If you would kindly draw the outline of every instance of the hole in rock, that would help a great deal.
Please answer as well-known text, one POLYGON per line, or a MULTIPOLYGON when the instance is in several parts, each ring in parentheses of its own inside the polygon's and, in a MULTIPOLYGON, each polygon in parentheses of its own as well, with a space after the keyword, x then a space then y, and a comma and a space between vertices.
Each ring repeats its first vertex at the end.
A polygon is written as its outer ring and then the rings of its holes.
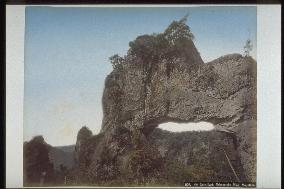
POLYGON ((161 124, 157 127, 159 128, 163 130, 164 130, 172 132, 178 132, 195 131, 210 131, 214 129, 215 128, 213 124, 208 122, 199 122, 193 123, 195 122, 187 123, 180 123, 168 122, 166 123, 161 124))

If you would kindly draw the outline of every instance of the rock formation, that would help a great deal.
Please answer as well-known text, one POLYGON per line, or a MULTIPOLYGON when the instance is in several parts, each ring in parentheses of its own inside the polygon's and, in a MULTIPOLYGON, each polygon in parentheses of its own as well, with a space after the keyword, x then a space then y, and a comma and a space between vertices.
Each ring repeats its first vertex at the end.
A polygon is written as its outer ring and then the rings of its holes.
POLYGON ((207 131, 197 131, 177 132, 177 133, 166 131, 156 128, 148 137, 149 142, 156 148, 167 163, 167 166, 172 165, 180 165, 191 171, 190 178, 185 179, 189 181, 189 179, 200 182, 205 181, 217 182, 244 181, 245 179, 244 171, 240 160, 239 153, 236 151, 237 145, 235 138, 230 135, 232 134, 225 132, 221 132, 217 130, 207 131), (232 165, 233 171, 230 165, 232 165))
MULTIPOLYGON (((201 58, 189 34, 189 28, 185 27, 184 20, 172 23, 163 34, 146 35, 140 36, 130 43, 130 49, 125 57, 114 57, 113 61, 114 69, 106 78, 102 102, 104 115, 100 136, 94 136, 87 140, 96 140, 90 152, 86 155, 89 161, 85 166, 86 174, 90 180, 111 180, 115 179, 122 180, 133 180, 140 178, 139 182, 143 183, 146 179, 164 177, 160 175, 164 167, 162 163, 163 156, 150 138, 151 134, 159 124, 167 122, 194 122, 205 121, 213 123, 218 131, 228 133, 236 142, 235 146, 244 174, 243 181, 256 182, 256 61, 249 57, 244 57, 239 54, 232 54, 221 57, 211 62, 204 63, 201 58), (144 166, 145 162, 139 163, 139 156, 146 158, 149 163, 144 166)), ((216 134, 217 138, 221 136, 216 134)))

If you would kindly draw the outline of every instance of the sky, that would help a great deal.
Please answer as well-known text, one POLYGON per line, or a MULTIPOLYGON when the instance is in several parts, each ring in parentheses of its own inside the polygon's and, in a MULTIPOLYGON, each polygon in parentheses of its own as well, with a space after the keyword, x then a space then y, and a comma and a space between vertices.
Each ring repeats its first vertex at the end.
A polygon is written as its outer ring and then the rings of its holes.
POLYGON ((47 143, 56 146, 75 144, 78 130, 83 126, 88 126, 95 135, 100 131, 103 116, 101 103, 105 77, 113 70, 108 58, 114 54, 125 55, 129 47, 128 43, 140 35, 163 32, 173 20, 179 20, 189 12, 189 18, 187 22, 195 37, 194 42, 204 62, 208 62, 226 54, 235 53, 243 54, 243 46, 248 38, 252 39, 253 49, 251 55, 256 59, 256 7, 175 7, 150 7, 122 8, 114 7, 87 7, 89 8, 35 6, 26 8, 25 25, 25 63, 24 68, 25 75, 24 104, 24 141, 30 140, 34 135, 43 135, 47 143))
POLYGON ((214 130, 214 128, 215 128, 213 124, 208 122, 186 123, 178 123, 168 122, 159 125, 158 128, 169 131, 174 132, 194 131, 207 131, 214 130))

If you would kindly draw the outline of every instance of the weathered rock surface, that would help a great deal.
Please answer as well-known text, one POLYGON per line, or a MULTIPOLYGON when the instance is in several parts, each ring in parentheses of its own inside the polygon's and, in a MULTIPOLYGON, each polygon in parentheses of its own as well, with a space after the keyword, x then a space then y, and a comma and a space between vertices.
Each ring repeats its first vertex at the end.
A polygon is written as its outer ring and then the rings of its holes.
MULTIPOLYGON (((156 147, 149 142, 149 137, 153 131, 159 124, 167 122, 192 122, 205 121, 213 123, 219 131, 230 133, 237 139, 236 149, 244 172, 243 181, 256 182, 256 61, 249 57, 244 57, 239 54, 232 54, 221 57, 209 63, 204 63, 191 40, 187 40, 183 44, 182 51, 177 51, 170 60, 164 56, 149 56, 145 57, 134 55, 130 49, 123 62, 108 75, 105 81, 105 87, 103 97, 103 108, 104 116, 99 140, 93 148, 92 153, 88 155, 92 160, 86 168, 87 171, 97 174, 99 169, 105 169, 104 176, 111 179, 118 178, 121 174, 130 179, 134 174, 131 170, 131 159, 137 150, 142 149, 153 156, 151 160, 155 161, 163 156, 156 147)), ((149 170, 149 175, 152 170, 151 177, 159 176, 160 166, 149 170)), ((147 47, 147 43, 142 44, 147 47)))
POLYGON ((236 150, 238 148, 236 139, 231 133, 216 131, 218 130, 206 131, 196 131, 180 132, 174 133, 156 128, 149 136, 148 138, 153 147, 157 148, 162 157, 166 159, 169 162, 177 162, 183 166, 185 166, 189 169, 193 169, 197 172, 204 172, 211 173, 209 178, 206 174, 203 178, 190 178, 201 182, 205 180, 215 182, 228 182, 233 181, 237 182, 245 179, 244 172, 240 159, 239 154, 236 150), (233 171, 230 165, 232 165, 233 171))

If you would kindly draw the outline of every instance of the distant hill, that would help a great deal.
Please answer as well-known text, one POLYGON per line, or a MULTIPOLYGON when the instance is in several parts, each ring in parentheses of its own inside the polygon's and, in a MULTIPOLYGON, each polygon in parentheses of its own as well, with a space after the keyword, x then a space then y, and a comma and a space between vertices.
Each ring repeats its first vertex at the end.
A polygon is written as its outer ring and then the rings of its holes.
POLYGON ((69 169, 70 169, 73 167, 74 163, 74 154, 73 154, 75 149, 75 145, 67 145, 69 146, 65 146, 51 147, 51 148, 49 152, 49 157, 54 166, 55 171, 56 170, 60 170, 60 164, 61 164, 69 169))
POLYGON ((54 146, 54 148, 56 148, 68 153, 70 152, 74 152, 75 150, 75 145, 68 145, 66 146, 54 146))

